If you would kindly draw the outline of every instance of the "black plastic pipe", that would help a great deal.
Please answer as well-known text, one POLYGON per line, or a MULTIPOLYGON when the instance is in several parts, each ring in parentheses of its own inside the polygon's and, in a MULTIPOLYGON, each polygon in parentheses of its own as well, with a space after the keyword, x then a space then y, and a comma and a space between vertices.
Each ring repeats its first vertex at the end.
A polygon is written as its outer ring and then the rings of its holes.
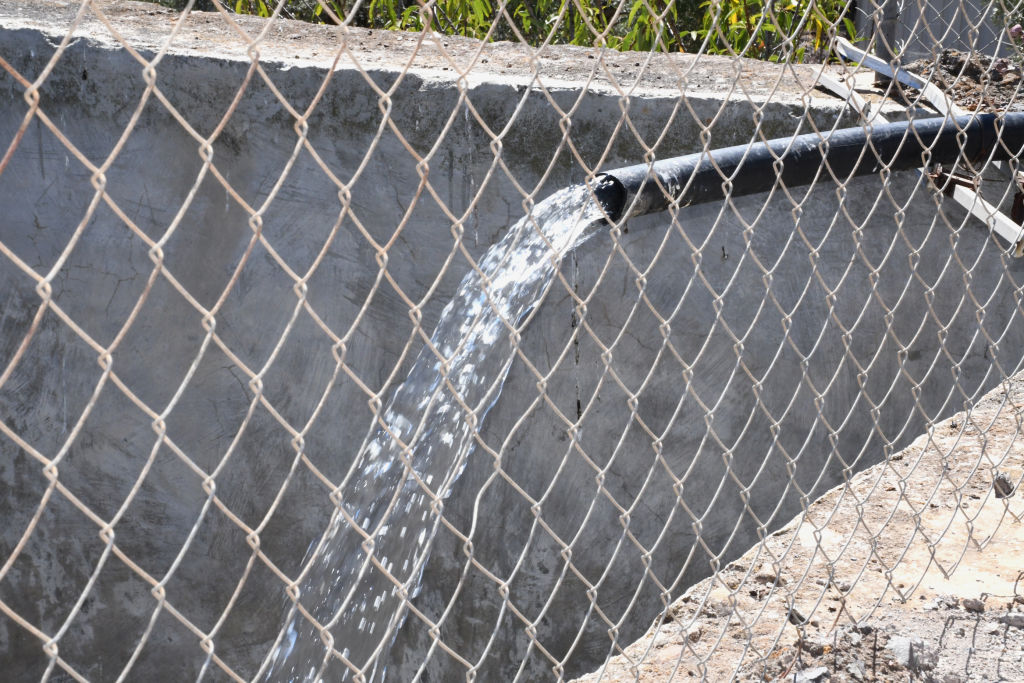
POLYGON ((877 173, 884 166, 893 171, 925 167, 937 163, 949 164, 959 160, 981 163, 988 159, 1003 160, 1017 157, 1024 147, 1024 112, 1003 115, 979 114, 954 119, 943 117, 844 129, 825 135, 814 133, 731 147, 627 167, 600 174, 595 194, 613 221, 665 210, 671 205, 683 206, 768 191, 779 183, 792 187, 832 178, 841 181, 849 177, 877 173))

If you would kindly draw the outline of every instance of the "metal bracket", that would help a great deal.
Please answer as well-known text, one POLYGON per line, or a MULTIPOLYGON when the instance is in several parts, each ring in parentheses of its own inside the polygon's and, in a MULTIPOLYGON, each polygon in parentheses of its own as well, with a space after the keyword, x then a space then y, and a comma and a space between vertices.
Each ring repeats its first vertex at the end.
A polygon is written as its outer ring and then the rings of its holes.
POLYGON ((1017 189, 1009 218, 995 206, 985 200, 980 194, 977 176, 944 170, 941 165, 936 165, 927 174, 933 185, 961 205, 972 215, 988 226, 990 230, 1008 242, 1011 246, 1009 252, 1016 258, 1024 257, 1024 189, 1024 174, 1017 173, 1016 180, 1017 189))
POLYGON ((954 191, 956 187, 961 187, 966 188, 974 192, 978 192, 979 186, 977 177, 957 172, 956 170, 946 171, 941 164, 935 164, 927 174, 935 186, 948 196, 952 197, 955 193, 954 191))

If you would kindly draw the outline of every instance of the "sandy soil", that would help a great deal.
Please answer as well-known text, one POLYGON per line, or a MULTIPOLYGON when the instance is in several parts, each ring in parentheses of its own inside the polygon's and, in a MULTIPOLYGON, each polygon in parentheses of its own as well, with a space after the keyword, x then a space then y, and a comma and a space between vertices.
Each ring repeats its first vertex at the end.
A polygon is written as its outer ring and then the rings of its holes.
POLYGON ((836 681, 1024 681, 1024 579, 1024 504, 1016 493, 1024 463, 1024 449, 1018 439, 1024 410, 1024 377, 1018 377, 984 397, 969 414, 961 413, 940 424, 889 460, 858 474, 810 505, 805 513, 714 576, 694 586, 655 621, 648 633, 584 681, 743 680, 836 681))

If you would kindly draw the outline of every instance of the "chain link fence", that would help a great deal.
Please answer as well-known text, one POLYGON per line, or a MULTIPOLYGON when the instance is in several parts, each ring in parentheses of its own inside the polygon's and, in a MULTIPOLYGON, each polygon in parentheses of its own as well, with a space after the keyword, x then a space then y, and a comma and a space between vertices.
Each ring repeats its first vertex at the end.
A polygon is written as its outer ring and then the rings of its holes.
POLYGON ((1022 342, 1020 131, 1020 7, 1003 3, 663 3, 260 2, 155 4, 108 0, 0 4, 0 192, 5 210, 0 229, 0 506, 0 661, 11 680, 448 680, 890 679, 934 675, 1024 676, 1018 573, 1022 342), (849 165, 832 156, 843 134, 857 140, 849 165), (654 164, 681 157, 688 172, 669 178, 654 164), (931 118, 944 119, 945 143, 922 132, 931 118), (973 636, 953 627, 974 614, 973 636))

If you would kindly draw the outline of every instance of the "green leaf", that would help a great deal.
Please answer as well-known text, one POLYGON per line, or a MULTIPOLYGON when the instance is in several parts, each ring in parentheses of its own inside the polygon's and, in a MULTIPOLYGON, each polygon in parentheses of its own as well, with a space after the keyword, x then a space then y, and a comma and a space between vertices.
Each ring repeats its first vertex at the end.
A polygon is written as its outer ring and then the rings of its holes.
POLYGON ((854 41, 858 40, 856 34, 856 28, 854 23, 851 19, 843 17, 843 22, 847 32, 850 39, 854 41))

